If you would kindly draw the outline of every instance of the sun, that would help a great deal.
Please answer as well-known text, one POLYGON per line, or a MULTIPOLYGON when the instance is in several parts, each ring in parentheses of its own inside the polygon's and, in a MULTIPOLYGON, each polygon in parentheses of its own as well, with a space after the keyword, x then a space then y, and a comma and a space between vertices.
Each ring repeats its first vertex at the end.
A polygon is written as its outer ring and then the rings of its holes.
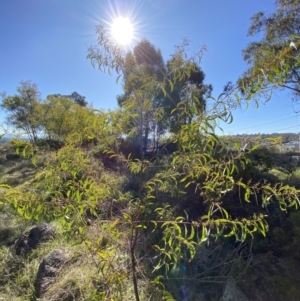
POLYGON ((119 44, 124 45, 128 45, 131 41, 133 38, 133 28, 132 24, 128 18, 121 17, 117 17, 113 22, 111 26, 111 30, 112 36, 119 44))

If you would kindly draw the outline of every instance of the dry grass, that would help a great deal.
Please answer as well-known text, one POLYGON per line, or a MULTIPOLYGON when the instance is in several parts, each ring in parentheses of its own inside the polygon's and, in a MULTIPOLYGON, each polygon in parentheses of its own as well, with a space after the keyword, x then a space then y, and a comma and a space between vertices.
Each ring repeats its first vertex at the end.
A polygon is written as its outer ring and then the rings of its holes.
MULTIPOLYGON (((18 227, 12 228, 16 231, 11 231, 9 237, 7 238, 8 244, 1 244, 0 249, 0 300, 5 297, 5 300, 10 300, 15 301, 19 300, 26 301, 30 301, 35 300, 34 295, 35 295, 34 286, 38 269, 43 258, 52 250, 56 248, 60 248, 63 246, 71 250, 74 250, 69 241, 65 241, 61 228, 60 230, 56 224, 57 231, 56 238, 45 243, 41 243, 37 249, 35 249, 27 255, 20 256, 16 255, 13 243, 20 233, 30 229, 30 223, 11 218, 11 221, 18 227)), ((5 229, 1 222, 0 229, 5 229)), ((3 213, 0 214, 0 218, 3 217, 3 213)), ((81 246, 77 246, 78 250, 81 246)))
POLYGON ((11 160, 6 160, 6 154, 13 154, 14 150, 8 141, 6 144, 0 144, 0 184, 7 184, 15 187, 33 179, 39 167, 33 165, 29 159, 18 158, 11 160))

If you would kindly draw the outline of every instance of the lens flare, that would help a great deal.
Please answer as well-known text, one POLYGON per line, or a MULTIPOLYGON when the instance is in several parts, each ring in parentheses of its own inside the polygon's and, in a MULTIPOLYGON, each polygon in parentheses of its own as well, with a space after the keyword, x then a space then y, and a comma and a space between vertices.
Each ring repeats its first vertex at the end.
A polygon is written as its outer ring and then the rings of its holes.
POLYGON ((113 22, 111 26, 111 32, 112 36, 119 44, 124 45, 128 45, 131 41, 133 37, 133 27, 129 19, 127 18, 121 17, 117 17, 113 22))

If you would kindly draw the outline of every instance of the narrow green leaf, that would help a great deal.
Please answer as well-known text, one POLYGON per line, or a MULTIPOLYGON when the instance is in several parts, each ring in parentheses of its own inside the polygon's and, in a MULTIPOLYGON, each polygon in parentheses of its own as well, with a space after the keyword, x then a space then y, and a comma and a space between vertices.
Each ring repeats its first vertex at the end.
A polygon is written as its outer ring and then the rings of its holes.
POLYGON ((116 79, 116 80, 117 85, 119 80, 121 76, 121 75, 119 75, 116 79))

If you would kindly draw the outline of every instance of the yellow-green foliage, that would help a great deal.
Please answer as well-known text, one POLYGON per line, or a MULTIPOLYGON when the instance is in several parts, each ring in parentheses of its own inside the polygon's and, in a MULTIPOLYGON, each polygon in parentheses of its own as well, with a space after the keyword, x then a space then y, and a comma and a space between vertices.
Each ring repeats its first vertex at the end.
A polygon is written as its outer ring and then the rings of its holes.
POLYGON ((52 95, 48 96, 41 106, 41 113, 43 117, 41 121, 41 126, 43 127, 48 138, 58 141, 66 141, 67 136, 75 133, 79 133, 84 130, 87 126, 90 119, 93 114, 92 110, 86 107, 83 107, 75 103, 71 100, 63 97, 56 97, 52 95))
POLYGON ((280 181, 284 181, 288 179, 288 174, 280 170, 276 169, 271 169, 269 172, 273 175, 280 181))

